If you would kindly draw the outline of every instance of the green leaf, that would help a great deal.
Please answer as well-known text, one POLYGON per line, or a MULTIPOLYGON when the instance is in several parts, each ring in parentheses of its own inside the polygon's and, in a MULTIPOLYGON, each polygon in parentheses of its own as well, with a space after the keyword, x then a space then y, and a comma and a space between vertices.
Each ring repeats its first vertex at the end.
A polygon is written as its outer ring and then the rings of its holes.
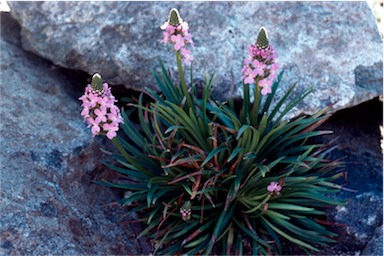
POLYGON ((263 135, 265 130, 267 126, 267 116, 265 112, 259 124, 258 131, 259 135, 263 136, 261 135, 263 135))
POLYGON ((231 219, 234 211, 236 207, 233 205, 234 206, 230 206, 229 209, 222 211, 217 221, 209 243, 205 253, 208 254, 212 251, 213 246, 215 243, 218 236, 227 225, 227 224, 231 219))
POLYGON ((230 156, 228 158, 227 162, 229 162, 234 158, 243 150, 245 149, 243 148, 235 148, 232 152, 230 156))
POLYGON ((243 221, 238 220, 237 218, 233 218, 233 220, 237 227, 252 238, 253 240, 262 245, 270 249, 272 249, 272 246, 265 241, 260 238, 257 234, 255 230, 252 230, 252 231, 248 228, 244 226, 243 221))
POLYGON ((268 123, 272 122, 277 112, 280 111, 282 106, 293 91, 297 84, 298 83, 294 83, 288 90, 284 95, 279 101, 273 109, 268 118, 268 123))
POLYGON ((249 125, 243 125, 238 131, 236 138, 236 140, 240 140, 239 139, 246 130, 251 128, 251 126, 249 125))
POLYGON ((200 244, 208 238, 209 234, 206 234, 197 239, 192 241, 193 242, 187 243, 185 246, 184 244, 184 248, 189 248, 194 247, 200 244))
POLYGON ((316 248, 302 241, 291 236, 284 232, 280 229, 275 226, 271 223, 267 221, 264 217, 261 216, 262 220, 264 220, 266 224, 270 227, 276 232, 282 236, 290 241, 295 243, 301 246, 318 252, 319 250, 316 248))
POLYGON ((165 134, 169 133, 174 130, 177 129, 187 129, 183 126, 173 125, 174 126, 170 126, 164 133, 165 134))
POLYGON ((263 219, 259 219, 261 220, 261 223, 269 234, 270 234, 273 239, 273 240, 276 244, 278 252, 280 255, 283 254, 282 247, 280 240, 276 233, 269 227, 263 219))
POLYGON ((306 212, 310 211, 314 211, 314 208, 310 208, 296 205, 291 204, 277 203, 272 202, 268 204, 268 209, 280 209, 285 210, 302 211, 306 211, 306 212))
POLYGON ((225 145, 220 145, 220 146, 211 151, 207 156, 203 162, 200 166, 201 167, 202 167, 211 160, 214 156, 222 151, 227 149, 227 146, 225 145))

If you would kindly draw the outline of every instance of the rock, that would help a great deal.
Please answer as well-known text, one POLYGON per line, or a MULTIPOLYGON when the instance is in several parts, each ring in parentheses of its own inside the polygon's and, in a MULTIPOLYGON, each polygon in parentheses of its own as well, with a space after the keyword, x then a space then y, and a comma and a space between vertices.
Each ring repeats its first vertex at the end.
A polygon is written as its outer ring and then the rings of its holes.
POLYGON ((382 151, 380 145, 380 134, 379 127, 383 122, 383 113, 382 102, 377 98, 349 109, 339 111, 319 128, 323 130, 333 130, 334 133, 322 137, 319 142, 324 143, 328 143, 334 139, 340 147, 330 153, 330 158, 344 161, 345 165, 346 177, 337 181, 348 190, 332 195, 335 199, 347 201, 346 205, 330 209, 327 220, 334 224, 328 227, 339 236, 336 244, 322 252, 318 255, 382 255, 382 245, 379 243, 382 238, 382 232, 380 236, 378 229, 382 230, 383 202, 383 188, 382 184, 383 176, 383 172, 382 151))
POLYGON ((116 204, 109 204, 120 197, 113 189, 97 185, 92 181, 100 179, 100 175, 106 175, 100 159, 109 160, 99 149, 104 141, 103 139, 92 139, 90 133, 79 114, 80 110, 80 103, 76 98, 69 96, 74 87, 61 72, 59 68, 44 60, 19 48, 17 41, 18 25, 7 13, 1 13, 1 74, 2 82, 0 88, 1 97, 0 110, 1 119, 0 128, 1 132, 0 143, 2 151, 0 158, 1 167, 0 226, 0 255, 94 255, 98 254, 109 255, 129 255, 142 253, 134 232, 131 226, 121 224, 129 218, 124 217, 125 211, 116 204))
POLYGON ((369 192, 364 192, 366 193, 359 194, 349 200, 346 206, 340 206, 336 208, 334 220, 342 225, 340 236, 346 246, 346 243, 349 247, 364 248, 371 239, 377 227, 382 226, 382 209, 383 205, 381 197, 369 192))
POLYGON ((160 44, 162 33, 159 27, 166 19, 170 8, 177 7, 183 19, 189 22, 196 46, 194 50, 195 60, 193 66, 196 78, 203 78, 205 73, 216 72, 216 92, 221 99, 230 96, 230 86, 233 74, 236 96, 241 92, 240 72, 249 44, 255 42, 258 30, 262 25, 268 29, 270 40, 279 52, 279 61, 285 72, 281 89, 278 93, 278 99, 285 90, 295 82, 299 82, 298 93, 309 87, 313 87, 314 93, 307 97, 304 102, 292 111, 290 116, 294 116, 302 112, 310 114, 336 101, 335 110, 353 106, 382 94, 383 63, 382 58, 383 53, 382 42, 371 11, 366 2, 203 2, 159 3, 147 2, 32 2, 24 3, 10 2, 11 13, 22 26, 22 42, 25 49, 50 60, 57 65, 68 68, 82 70, 92 74, 99 71, 110 84, 123 84, 128 88, 144 91, 145 87, 156 88, 155 82, 151 74, 151 68, 158 68, 158 58, 162 58, 172 71, 176 71, 176 64, 170 47, 160 44))
POLYGON ((376 229, 373 236, 370 241, 367 245, 362 253, 362 255, 383 255, 383 226, 381 226, 377 228, 376 229))

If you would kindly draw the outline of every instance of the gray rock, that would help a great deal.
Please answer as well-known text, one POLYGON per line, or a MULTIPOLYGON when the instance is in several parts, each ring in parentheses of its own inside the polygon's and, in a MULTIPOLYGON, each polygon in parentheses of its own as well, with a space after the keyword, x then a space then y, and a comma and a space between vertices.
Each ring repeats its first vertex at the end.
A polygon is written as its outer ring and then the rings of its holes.
POLYGON ((377 228, 376 229, 373 236, 362 253, 362 255, 373 255, 371 256, 378 255, 383 255, 383 226, 381 226, 377 228))
MULTIPOLYGON (((343 241, 343 245, 347 247, 351 250, 358 248, 363 248, 367 246, 367 244, 373 243, 377 245, 377 239, 373 239, 376 229, 382 226, 383 207, 382 196, 379 196, 371 192, 364 192, 366 193, 358 194, 349 200, 346 206, 338 206, 334 212, 334 221, 340 225, 339 232, 339 241, 343 241)), ((382 255, 382 247, 375 250, 381 250, 381 253, 376 255, 382 255)))
POLYGON ((196 78, 203 78, 205 73, 216 72, 216 93, 222 98, 229 96, 232 72, 236 86, 235 95, 239 94, 242 63, 250 43, 254 43, 258 29, 263 25, 268 29, 271 41, 279 52, 279 62, 286 71, 283 81, 283 87, 278 93, 279 98, 289 85, 299 81, 298 93, 308 87, 313 87, 314 91, 298 108, 294 109, 290 116, 294 116, 301 112, 312 113, 332 103, 336 103, 334 110, 353 106, 382 94, 383 62, 382 42, 372 14, 366 2, 184 2, 178 3, 154 2, 10 2, 11 13, 22 26, 22 40, 24 48, 45 58, 62 67, 87 71, 90 75, 98 71, 111 84, 123 84, 128 88, 143 90, 147 87, 156 88, 150 69, 158 67, 158 57, 164 60, 173 72, 177 68, 171 48, 160 44, 162 33, 159 27, 166 19, 170 8, 177 7, 183 19, 189 22, 196 46, 194 50, 195 61, 193 66, 196 78))
POLYGON ((1 184, 0 199, 0 255, 117 255, 141 254, 139 242, 135 240, 135 233, 131 226, 120 224, 128 219, 124 217, 124 210, 116 204, 107 204, 119 198, 115 191, 95 184, 93 180, 99 180, 101 175, 106 175, 99 158, 107 159, 100 150, 102 140, 94 140, 79 114, 81 103, 69 95, 74 86, 63 76, 58 68, 36 56, 25 52, 18 47, 17 36, 9 34, 12 30, 17 32, 17 23, 5 14, 1 12, 1 79, 0 92, 1 96, 0 111, 1 120, 0 127, 0 146, 2 150, 0 157, 1 184))

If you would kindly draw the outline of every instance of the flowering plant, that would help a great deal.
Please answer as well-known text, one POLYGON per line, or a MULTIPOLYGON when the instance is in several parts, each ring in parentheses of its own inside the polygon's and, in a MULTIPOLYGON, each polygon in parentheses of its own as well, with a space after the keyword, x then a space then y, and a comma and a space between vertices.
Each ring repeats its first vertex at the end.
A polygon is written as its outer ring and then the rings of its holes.
MULTIPOLYGON (((328 245, 336 235, 321 225, 327 207, 341 204, 326 196, 343 188, 333 182, 344 174, 336 170, 342 163, 328 160, 329 146, 314 142, 310 139, 330 132, 314 130, 327 119, 326 108, 310 116, 302 116, 293 120, 283 121, 286 114, 299 102, 309 94, 310 90, 293 97, 294 84, 281 99, 272 105, 274 95, 280 84, 282 73, 277 75, 277 53, 270 43, 265 27, 259 30, 257 41, 249 47, 249 57, 244 61, 243 74, 243 104, 236 108, 233 99, 223 102, 216 100, 212 94, 213 76, 206 77, 202 94, 198 94, 192 79, 187 85, 182 63, 189 64, 193 59, 188 45, 193 46, 192 37, 188 30, 188 24, 181 19, 177 10, 172 8, 167 22, 161 27, 164 31, 162 42, 171 44, 176 56, 180 83, 174 83, 165 66, 161 62, 161 74, 153 73, 162 95, 148 89, 152 102, 144 103, 142 93, 136 103, 131 103, 121 113, 124 123, 112 106, 101 109, 104 101, 97 99, 96 88, 86 89, 86 96, 82 97, 84 109, 82 113, 92 128, 93 133, 107 132, 119 151, 115 156, 118 165, 105 164, 110 168, 124 175, 124 179, 117 182, 101 181, 100 184, 131 191, 119 202, 133 213, 138 213, 138 220, 147 226, 139 236, 148 236, 154 247, 154 253, 169 254, 208 254, 214 251, 219 254, 283 254, 283 242, 290 242, 299 246, 309 253, 310 250, 319 251, 318 245, 328 245), (121 124, 123 132, 115 137, 112 131, 116 124, 121 124), (141 130, 136 129, 132 118, 137 117, 141 130), (253 103, 250 96, 250 86, 254 87, 253 103)), ((112 98, 108 95, 108 102, 112 104, 112 98)), ((104 93, 110 94, 104 86, 104 93)))

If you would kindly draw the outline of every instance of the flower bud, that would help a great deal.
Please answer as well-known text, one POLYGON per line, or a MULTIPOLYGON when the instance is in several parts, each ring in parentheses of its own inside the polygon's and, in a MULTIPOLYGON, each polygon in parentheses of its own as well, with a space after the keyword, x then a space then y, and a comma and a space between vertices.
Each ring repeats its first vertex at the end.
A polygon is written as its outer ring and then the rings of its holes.
POLYGON ((256 46, 261 49, 267 49, 269 47, 269 43, 267 31, 264 27, 261 27, 259 30, 256 43, 256 46))
POLYGON ((191 217, 191 203, 188 199, 188 201, 184 202, 181 208, 180 207, 180 212, 183 220, 186 221, 190 219, 191 217))
POLYGON ((173 26, 178 26, 182 21, 180 17, 180 15, 177 9, 176 8, 172 8, 169 13, 169 18, 168 23, 173 26))
POLYGON ((91 85, 92 91, 95 93, 102 94, 104 92, 103 83, 101 76, 97 73, 96 73, 92 76, 91 85))

